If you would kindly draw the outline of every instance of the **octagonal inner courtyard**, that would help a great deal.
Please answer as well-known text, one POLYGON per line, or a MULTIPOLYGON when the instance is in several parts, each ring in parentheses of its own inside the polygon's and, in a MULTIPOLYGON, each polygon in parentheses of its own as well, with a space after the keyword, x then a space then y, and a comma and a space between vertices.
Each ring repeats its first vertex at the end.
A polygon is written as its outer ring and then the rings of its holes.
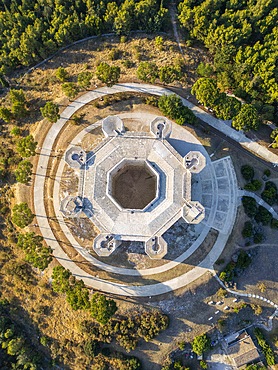
POLYGON ((124 162, 120 168, 118 168, 112 179, 112 188, 111 195, 122 208, 129 209, 143 209, 156 197, 157 191, 157 184, 158 186, 156 175, 151 169, 149 165, 143 161, 134 160, 130 161, 124 162))

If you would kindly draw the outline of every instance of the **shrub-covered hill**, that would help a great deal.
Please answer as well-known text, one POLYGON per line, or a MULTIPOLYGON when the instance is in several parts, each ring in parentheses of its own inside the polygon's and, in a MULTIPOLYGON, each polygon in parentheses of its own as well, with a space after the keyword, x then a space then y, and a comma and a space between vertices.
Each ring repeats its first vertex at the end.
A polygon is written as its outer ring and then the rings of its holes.
POLYGON ((62 46, 86 37, 112 31, 125 36, 132 30, 143 30, 147 32, 161 31, 164 26, 168 11, 163 5, 163 1, 153 0, 117 0, 112 2, 108 0, 50 0, 46 2, 38 0, 3 0, 0 4, 0 75, 19 65, 28 66, 49 55, 62 46))

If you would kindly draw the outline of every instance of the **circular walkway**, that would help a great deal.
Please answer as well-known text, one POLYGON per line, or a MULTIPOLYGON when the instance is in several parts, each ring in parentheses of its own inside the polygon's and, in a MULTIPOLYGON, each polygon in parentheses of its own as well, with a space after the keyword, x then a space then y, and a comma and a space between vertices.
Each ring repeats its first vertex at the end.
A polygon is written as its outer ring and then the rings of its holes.
MULTIPOLYGON (((235 219, 237 204, 236 199, 236 189, 232 189, 235 191, 234 196, 230 197, 228 211, 229 217, 219 229, 219 235, 213 247, 202 262, 190 271, 182 275, 167 281, 150 285, 140 286, 125 285, 102 280, 94 277, 84 271, 73 262, 69 258, 60 246, 53 233, 49 224, 43 200, 44 198, 44 184, 49 158, 55 139, 69 118, 80 108, 91 101, 107 94, 111 94, 119 92, 128 91, 140 92, 157 95, 170 94, 168 90, 156 86, 135 84, 127 84, 123 85, 117 85, 111 88, 104 87, 87 93, 80 97, 69 105, 61 114, 62 117, 51 127, 44 141, 40 156, 36 173, 34 189, 34 198, 35 212, 41 232, 48 245, 52 248, 54 257, 66 268, 70 270, 76 278, 81 278, 87 286, 103 291, 115 294, 130 296, 150 296, 162 294, 177 289, 186 285, 197 279, 209 270, 213 274, 213 265, 221 253, 227 241, 235 219)), ((55 179, 54 192, 57 191, 61 178, 61 173, 58 173, 55 179)), ((213 217, 209 215, 210 220, 219 220, 219 210, 217 204, 218 211, 215 212, 213 217)), ((81 255, 85 252, 77 244, 75 247, 81 255)), ((217 178, 216 182, 221 191, 221 179, 217 178)), ((216 224, 213 223, 206 226, 207 229, 216 224)), ((236 185, 236 177, 231 183, 236 185)), ((171 260, 171 262, 175 266, 176 262, 171 260)), ((177 145, 181 145, 180 141, 177 145)))

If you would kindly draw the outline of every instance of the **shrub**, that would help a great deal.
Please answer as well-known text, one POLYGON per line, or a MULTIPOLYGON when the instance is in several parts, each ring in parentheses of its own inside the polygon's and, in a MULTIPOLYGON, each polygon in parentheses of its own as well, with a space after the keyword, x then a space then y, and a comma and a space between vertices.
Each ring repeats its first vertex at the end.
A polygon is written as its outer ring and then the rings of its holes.
POLYGON ((76 86, 76 84, 72 82, 67 82, 62 84, 62 90, 65 95, 69 98, 72 99, 78 94, 79 90, 78 86, 76 86))
POLYGON ((278 220, 274 218, 272 218, 271 223, 271 228, 276 229, 278 229, 278 220))
POLYGON ((180 350, 184 350, 185 349, 185 345, 186 345, 184 341, 181 342, 180 343, 179 341, 178 346, 180 350))
POLYGON ((242 235, 245 239, 246 238, 252 237, 253 233, 253 227, 251 222, 250 221, 246 221, 244 224, 244 227, 242 231, 242 235))
POLYGON ((257 233, 259 232, 255 233, 254 238, 254 243, 257 244, 261 243, 263 240, 264 235, 261 233, 257 233))
POLYGON ((20 136, 21 134, 21 129, 18 127, 16 126, 12 128, 11 132, 10 132, 12 136, 20 136))
POLYGON ((195 337, 192 343, 192 350, 198 355, 200 355, 210 348, 210 340, 206 334, 205 334, 195 337))
POLYGON ((56 78, 61 82, 65 82, 69 77, 69 75, 67 71, 62 67, 60 67, 56 70, 55 74, 56 78))
POLYGON ((255 199, 251 197, 245 196, 242 197, 242 202, 244 209, 244 210, 248 217, 253 218, 257 213, 257 204, 255 199))
POLYGON ((174 94, 170 94, 172 95, 163 95, 159 98, 158 102, 158 106, 162 113, 167 116, 171 119, 175 120, 178 124, 182 125, 186 123, 191 124, 195 124, 196 122, 196 118, 195 116, 190 109, 184 106, 182 102, 181 98, 174 94))
POLYGON ((275 355, 273 351, 269 345, 266 341, 261 330, 259 328, 255 328, 254 331, 254 333, 258 342, 258 343, 262 350, 266 359, 267 364, 270 366, 274 365, 275 363, 275 355))
POLYGON ((246 181, 250 181, 253 180, 254 176, 254 171, 253 167, 252 167, 249 165, 243 165, 241 168, 241 173, 243 177, 246 181))
POLYGON ((208 367, 207 363, 205 361, 201 360, 200 363, 200 367, 203 369, 207 369, 208 367))
POLYGON ((156 79, 158 76, 158 68, 156 64, 152 62, 148 62, 144 61, 146 62, 141 62, 138 67, 136 72, 138 79, 139 79, 145 82, 149 82, 154 83, 156 79))
POLYGON ((260 222, 264 225, 268 225, 271 221, 272 220, 272 216, 270 212, 265 208, 263 206, 259 206, 257 212, 255 216, 255 220, 258 222, 260 222))
POLYGON ((267 181, 265 184, 265 188, 261 195, 262 199, 269 204, 272 205, 276 202, 277 202, 278 195, 277 192, 277 188, 276 184, 270 181, 267 181))
POLYGON ((268 169, 264 170, 264 175, 268 177, 270 177, 271 173, 272 172, 268 169))
POLYGON ((108 64, 104 62, 102 62, 97 66, 96 75, 101 82, 105 83, 108 87, 112 86, 117 83, 120 77, 120 68, 117 66, 111 66, 108 64))
POLYGON ((30 208, 29 208, 27 203, 19 203, 21 204, 17 204, 13 207, 12 214, 12 222, 17 226, 21 228, 23 228, 25 227, 31 223, 34 217, 34 216, 30 208))
POLYGON ((248 183, 244 186, 244 189, 250 191, 257 191, 261 189, 262 187, 262 182, 259 180, 255 179, 248 183))

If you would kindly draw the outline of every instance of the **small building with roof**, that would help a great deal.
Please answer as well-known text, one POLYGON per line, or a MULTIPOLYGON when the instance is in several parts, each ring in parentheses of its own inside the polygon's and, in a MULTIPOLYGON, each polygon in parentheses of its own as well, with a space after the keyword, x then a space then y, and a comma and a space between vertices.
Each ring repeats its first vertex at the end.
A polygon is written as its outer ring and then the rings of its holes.
POLYGON ((246 365, 258 362, 260 359, 260 355, 257 348, 254 343, 250 335, 248 335, 246 331, 239 333, 235 333, 234 335, 229 337, 225 339, 226 343, 226 352, 236 369, 243 369, 246 365))

